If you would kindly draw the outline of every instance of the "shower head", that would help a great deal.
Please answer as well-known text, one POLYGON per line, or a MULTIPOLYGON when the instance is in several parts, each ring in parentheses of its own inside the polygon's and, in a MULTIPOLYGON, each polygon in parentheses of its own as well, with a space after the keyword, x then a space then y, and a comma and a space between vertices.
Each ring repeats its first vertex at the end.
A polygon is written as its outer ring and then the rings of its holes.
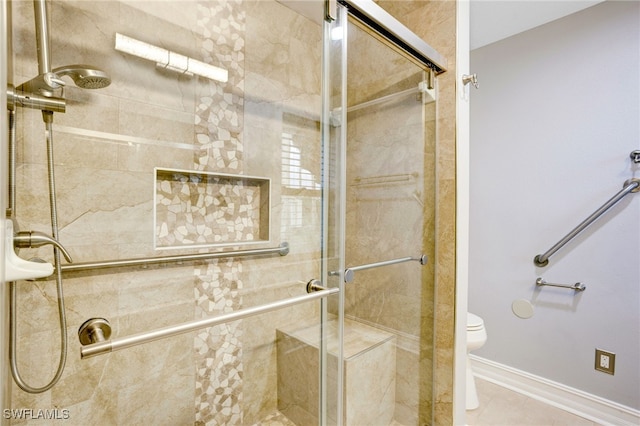
POLYGON ((111 80, 107 73, 94 67, 86 65, 77 64, 75 65, 69 65, 56 68, 51 71, 59 77, 65 76, 65 75, 70 77, 78 87, 86 89, 98 89, 110 86, 111 80))

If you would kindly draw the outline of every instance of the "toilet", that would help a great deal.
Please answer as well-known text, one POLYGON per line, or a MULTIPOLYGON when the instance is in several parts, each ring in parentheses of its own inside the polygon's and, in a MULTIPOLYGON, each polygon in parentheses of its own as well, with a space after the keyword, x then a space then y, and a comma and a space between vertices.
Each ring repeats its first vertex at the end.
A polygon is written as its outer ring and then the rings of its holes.
POLYGON ((472 410, 478 408, 479 404, 475 383, 470 360, 468 356, 469 352, 478 349, 484 345, 487 339, 487 335, 482 318, 474 314, 468 312, 467 317, 467 351, 466 384, 466 410, 472 410))

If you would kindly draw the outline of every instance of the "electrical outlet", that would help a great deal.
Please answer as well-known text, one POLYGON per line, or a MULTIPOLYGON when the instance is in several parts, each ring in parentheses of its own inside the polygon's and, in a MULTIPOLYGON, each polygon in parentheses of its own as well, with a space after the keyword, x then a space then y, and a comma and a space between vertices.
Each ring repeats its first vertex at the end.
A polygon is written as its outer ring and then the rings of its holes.
POLYGON ((599 349, 596 349, 595 358, 595 369, 599 371, 614 375, 615 361, 615 353, 610 352, 599 349))

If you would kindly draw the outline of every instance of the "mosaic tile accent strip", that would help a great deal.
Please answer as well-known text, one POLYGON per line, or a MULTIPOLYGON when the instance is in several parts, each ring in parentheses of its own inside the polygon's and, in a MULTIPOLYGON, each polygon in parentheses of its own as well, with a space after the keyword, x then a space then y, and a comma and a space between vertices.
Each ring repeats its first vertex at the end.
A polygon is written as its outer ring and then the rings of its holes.
POLYGON ((229 81, 225 84, 209 84, 202 92, 196 110, 196 142, 197 146, 196 163, 198 170, 215 170, 219 172, 239 173, 242 165, 243 151, 242 137, 244 100, 244 38, 246 15, 241 0, 221 0, 214 2, 203 2, 198 5, 198 20, 196 30, 203 39, 201 50, 204 62, 219 66, 229 71, 229 81))
POLYGON ((155 198, 156 248, 178 248, 182 246, 190 246, 233 245, 269 241, 270 192, 270 180, 266 178, 250 177, 239 175, 225 175, 202 172, 194 172, 156 168, 156 194, 155 198))
MULTIPOLYGON (((196 360, 196 412, 195 419, 197 424, 216 425, 242 425, 242 394, 243 376, 241 335, 240 321, 234 322, 199 331, 194 340, 194 345, 196 360)), ((241 308, 241 299, 238 294, 243 285, 241 280, 237 279, 242 270, 241 263, 229 260, 208 262, 196 270, 196 317, 205 317, 234 311, 241 308)))
MULTIPOLYGON (((198 2, 198 17, 195 31, 202 41, 201 48, 202 61, 227 69, 230 77, 226 84, 204 82, 198 86, 198 100, 195 113, 195 140, 194 169, 219 173, 239 174, 243 173, 244 50, 244 42, 246 15, 242 0, 219 0, 198 2)), ((194 342, 196 369, 195 423, 199 425, 238 425, 243 423, 243 376, 242 351, 240 322, 236 322, 206 330, 196 336, 194 342)), ((240 276, 242 265, 239 260, 231 260, 206 262, 207 267, 195 271, 195 282, 194 291, 196 316, 208 316, 241 308, 242 300, 239 291, 242 287, 240 276)))

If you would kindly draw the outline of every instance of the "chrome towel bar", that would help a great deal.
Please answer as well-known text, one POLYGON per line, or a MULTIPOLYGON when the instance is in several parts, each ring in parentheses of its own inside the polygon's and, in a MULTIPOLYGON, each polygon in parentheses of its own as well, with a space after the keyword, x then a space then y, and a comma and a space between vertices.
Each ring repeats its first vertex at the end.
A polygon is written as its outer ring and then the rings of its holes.
POLYGON ((534 263, 536 266, 543 267, 547 265, 550 257, 597 219, 609 209, 619 202, 623 198, 628 194, 638 192, 640 191, 640 179, 633 178, 626 181, 625 182, 621 191, 620 191, 592 214, 588 217, 546 252, 535 256, 534 263))
MULTIPOLYGON (((221 315, 188 322, 176 325, 136 334, 126 337, 109 340, 100 341, 82 346, 80 352, 82 360, 83 359, 132 347, 170 337, 210 327, 264 313, 310 301, 323 298, 340 292, 338 287, 318 291, 303 295, 280 300, 272 303, 247 308, 221 315)), ((107 320, 99 319, 103 322, 107 320)))
POLYGON ((112 268, 138 266, 165 263, 173 263, 191 261, 244 256, 253 256, 273 254, 278 254, 283 257, 289 253, 289 246, 287 242, 283 242, 279 247, 269 248, 218 252, 163 256, 102 261, 67 264, 61 266, 63 272, 73 272, 91 270, 105 268, 112 268))
MULTIPOLYGON (((410 261, 418 261, 422 265, 427 265, 428 259, 426 255, 423 254, 418 257, 406 257, 389 260, 356 266, 345 269, 344 274, 344 281, 348 283, 354 280, 354 273, 358 271, 387 266, 410 261)), ((339 271, 331 271, 328 275, 334 276, 339 275, 339 271)))
POLYGON ((582 291, 586 290, 586 285, 585 287, 582 283, 578 282, 572 285, 564 284, 558 284, 550 283, 546 282, 543 278, 539 277, 536 281, 536 286, 540 287, 543 286, 549 286, 563 288, 571 289, 577 291, 582 291))

